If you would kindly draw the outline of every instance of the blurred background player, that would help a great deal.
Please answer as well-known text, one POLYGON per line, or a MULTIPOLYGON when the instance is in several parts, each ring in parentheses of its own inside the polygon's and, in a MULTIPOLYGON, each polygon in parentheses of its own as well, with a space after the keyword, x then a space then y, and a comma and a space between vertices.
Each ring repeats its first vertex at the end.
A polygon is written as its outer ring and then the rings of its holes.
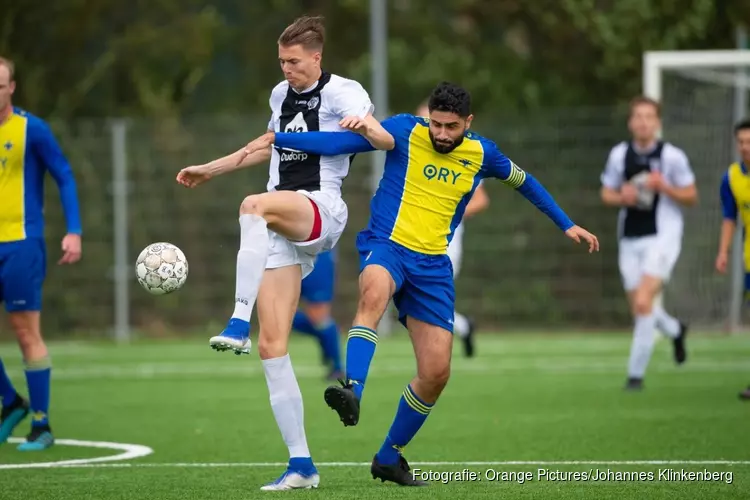
POLYGON ((637 97, 630 102, 629 128, 633 140, 617 144, 611 151, 604 171, 601 176, 601 197, 604 204, 620 208, 618 219, 619 266, 624 286, 635 322, 629 362, 626 389, 637 390, 642 388, 644 376, 653 351, 655 328, 673 341, 674 359, 680 365, 686 360, 685 338, 687 326, 668 314, 662 306, 662 292, 664 284, 668 282, 681 250, 684 221, 681 207, 694 205, 697 201, 695 179, 686 154, 676 146, 658 139, 657 134, 661 127, 659 103, 645 97, 637 97))
MULTIPOLYGON (((721 228, 718 254, 716 260, 716 270, 724 275, 727 271, 729 252, 735 231, 738 211, 745 228, 750 227, 750 169, 750 119, 739 122, 735 127, 735 136, 741 161, 732 164, 722 178, 720 189, 720 195, 723 212, 723 220, 721 228)), ((743 235, 743 260, 745 268, 745 300, 750 296, 750 239, 746 230, 743 235)), ((740 393, 739 397, 744 400, 750 400, 750 386, 740 393)))
POLYGON ((313 271, 307 277, 302 280, 300 296, 302 303, 294 317, 292 328, 297 331, 314 337, 318 342, 322 351, 323 363, 329 371, 326 377, 330 380, 335 380, 343 377, 340 344, 340 331, 331 314, 332 304, 335 288, 335 256, 336 249, 318 254, 313 271))
POLYGON ((14 67, 11 61, 0 57, 0 301, 4 303, 23 356, 29 401, 23 398, 13 386, 0 359, 0 397, 3 401, 0 416, 0 443, 6 442, 16 426, 31 412, 32 417, 31 430, 26 439, 17 449, 24 451, 37 451, 47 449, 55 443, 49 421, 51 363, 47 348, 41 334, 40 317, 43 284, 46 272, 46 248, 44 239, 43 188, 45 172, 50 172, 59 189, 68 232, 62 240, 63 255, 58 264, 72 264, 81 258, 81 225, 76 184, 71 168, 44 120, 12 106, 11 98, 15 90, 14 67))
MULTIPOLYGON (((463 249, 464 220, 472 217, 488 208, 490 200, 481 180, 466 207, 462 220, 456 228, 448 247, 448 255, 452 264, 454 281, 458 278, 461 268, 463 249)), ((454 332, 462 341, 466 357, 473 357, 475 352, 474 345, 474 339, 475 325, 474 321, 454 310, 454 332)), ((424 117, 429 117, 428 101, 424 101, 416 111, 417 116, 424 117)))

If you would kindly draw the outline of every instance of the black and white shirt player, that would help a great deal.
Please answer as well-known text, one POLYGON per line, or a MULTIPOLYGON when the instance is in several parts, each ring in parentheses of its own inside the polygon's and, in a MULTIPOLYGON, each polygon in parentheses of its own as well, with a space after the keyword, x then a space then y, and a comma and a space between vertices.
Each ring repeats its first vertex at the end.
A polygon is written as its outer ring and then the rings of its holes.
POLYGON ((635 184, 639 192, 639 203, 634 207, 624 207, 620 209, 618 217, 619 265, 625 291, 636 290, 643 275, 653 276, 667 282, 679 257, 684 225, 683 213, 680 205, 669 197, 650 192, 640 183, 650 172, 657 171, 661 173, 668 184, 677 187, 687 187, 695 184, 695 178, 686 154, 679 148, 667 142, 658 141, 654 147, 646 151, 640 151, 630 142, 619 143, 611 151, 604 171, 601 176, 601 182, 604 187, 618 191, 626 181, 635 184))
MULTIPOLYGON (((300 192, 314 201, 319 210, 322 221, 321 236, 315 240, 308 242, 291 242, 269 230, 270 241, 267 270, 296 264, 301 264, 303 278, 312 271, 314 259, 317 254, 333 248, 344 230, 348 215, 347 207, 341 196, 342 180, 348 175, 351 159, 350 155, 322 156, 274 147, 270 161, 268 191, 292 190, 300 192)), ((342 131, 338 124, 345 116, 356 116, 363 118, 375 110, 367 92, 358 82, 335 75, 323 72, 319 80, 310 88, 298 93, 285 81, 278 84, 273 90, 269 101, 272 113, 267 129, 276 132, 342 131)))

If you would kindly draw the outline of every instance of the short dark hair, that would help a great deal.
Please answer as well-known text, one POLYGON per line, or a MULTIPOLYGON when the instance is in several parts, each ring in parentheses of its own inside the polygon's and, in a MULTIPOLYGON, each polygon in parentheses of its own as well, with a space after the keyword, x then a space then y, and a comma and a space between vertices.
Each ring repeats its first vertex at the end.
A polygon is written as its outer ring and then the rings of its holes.
POLYGON ((661 105, 656 100, 651 98, 644 95, 640 95, 635 97, 630 101, 629 106, 629 116, 633 116, 632 115, 636 107, 642 105, 648 105, 653 106, 655 110, 658 117, 661 117, 661 105))
POLYGON ((737 123, 734 128, 735 135, 741 131, 742 130, 750 130, 750 118, 746 118, 737 123))
POLYGON ((471 98, 470 93, 460 86, 447 82, 441 82, 432 92, 428 101, 428 108, 430 112, 435 111, 439 111, 455 113, 462 118, 468 117, 471 113, 471 98))
POLYGON ((278 44, 287 47, 297 45, 302 45, 305 49, 318 50, 322 50, 325 42, 325 33, 324 18, 321 16, 305 16, 297 19, 283 31, 278 40, 278 44))

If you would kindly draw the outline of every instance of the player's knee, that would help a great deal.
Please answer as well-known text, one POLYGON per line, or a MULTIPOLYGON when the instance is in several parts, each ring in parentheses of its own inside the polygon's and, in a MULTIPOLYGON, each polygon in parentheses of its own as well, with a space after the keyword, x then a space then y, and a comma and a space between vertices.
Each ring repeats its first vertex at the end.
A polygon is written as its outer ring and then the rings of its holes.
POLYGON ((331 322, 331 312, 329 304, 313 304, 315 305, 310 305, 305 308, 305 312, 311 323, 317 327, 325 326, 331 322))
POLYGON ((24 313, 15 313, 10 315, 10 320, 11 326, 15 334, 20 348, 25 359, 38 359, 47 356, 47 349, 36 321, 28 315, 24 313))
POLYGON ((380 286, 376 283, 365 284, 361 289, 358 307, 358 312, 368 314, 381 314, 385 309, 390 298, 388 291, 385 287, 380 286))
POLYGON ((653 309, 653 297, 648 293, 640 291, 635 294, 633 301, 633 314, 636 316, 645 316, 651 314, 653 309))
POLYGON ((287 354, 288 346, 286 336, 282 335, 281 332, 277 331, 272 332, 267 329, 262 329, 259 336, 258 343, 258 350, 260 358, 264 360, 277 358, 285 356, 287 354))
POLYGON ((422 382, 436 395, 440 394, 447 384, 450 377, 450 362, 444 363, 433 363, 420 369, 418 375, 422 382))
POLYGON ((240 206, 240 215, 246 215, 251 214, 253 215, 264 216, 262 196, 258 195, 251 195, 246 197, 245 197, 240 206))

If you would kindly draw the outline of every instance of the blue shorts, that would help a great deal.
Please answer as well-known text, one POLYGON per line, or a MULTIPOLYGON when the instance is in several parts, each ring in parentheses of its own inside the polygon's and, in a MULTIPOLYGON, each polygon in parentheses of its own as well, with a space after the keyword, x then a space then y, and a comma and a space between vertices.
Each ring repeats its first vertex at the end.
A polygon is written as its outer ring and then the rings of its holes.
POLYGON ((315 262, 313 270, 309 275, 302 280, 301 289, 301 298, 308 303, 327 303, 332 302, 334 294, 335 270, 335 265, 334 258, 331 250, 318 255, 315 262))
POLYGON ((393 297, 394 303, 398 311, 399 320, 405 327, 407 316, 453 332, 453 324, 455 297, 452 264, 447 254, 439 255, 428 255, 415 252, 393 242, 376 236, 368 230, 358 233, 356 244, 360 257, 360 273, 367 265, 380 265, 390 273, 396 285, 396 291, 393 297))
POLYGON ((5 302, 5 307, 7 312, 36 311, 41 310, 43 284, 46 273, 46 251, 44 239, 38 238, 30 238, 25 240, 0 243, 0 302, 5 302))

